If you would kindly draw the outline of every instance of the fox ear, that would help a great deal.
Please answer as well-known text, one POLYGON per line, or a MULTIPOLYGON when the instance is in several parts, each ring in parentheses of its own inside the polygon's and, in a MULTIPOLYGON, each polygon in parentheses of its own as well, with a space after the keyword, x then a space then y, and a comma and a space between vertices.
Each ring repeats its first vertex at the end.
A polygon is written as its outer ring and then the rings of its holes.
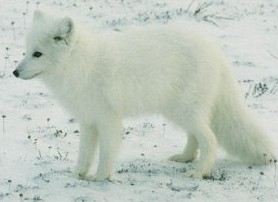
POLYGON ((74 31, 74 24, 72 19, 68 17, 66 17, 62 19, 58 25, 58 30, 57 35, 52 38, 56 41, 61 41, 63 40, 68 46, 68 44, 70 41, 72 35, 74 31))
POLYGON ((62 19, 59 25, 60 32, 62 35, 66 35, 68 36, 72 34, 74 26, 74 24, 71 18, 67 17, 66 17, 62 19))
POLYGON ((33 20, 37 20, 42 18, 44 14, 43 13, 41 10, 37 10, 34 12, 33 19, 33 20))

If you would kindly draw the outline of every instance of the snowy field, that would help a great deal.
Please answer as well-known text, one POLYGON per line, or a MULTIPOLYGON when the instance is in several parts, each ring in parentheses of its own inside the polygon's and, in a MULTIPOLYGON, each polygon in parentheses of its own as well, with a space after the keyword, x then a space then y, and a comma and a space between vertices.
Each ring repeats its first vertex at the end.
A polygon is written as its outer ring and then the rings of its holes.
POLYGON ((78 152, 79 128, 74 118, 64 111, 45 86, 36 80, 25 81, 14 78, 12 72, 25 53, 24 37, 32 19, 33 11, 38 8, 51 10, 52 9, 66 11, 75 15, 91 29, 114 31, 122 31, 132 25, 171 23, 175 21, 183 21, 215 39, 220 45, 227 56, 242 88, 248 106, 253 110, 275 142, 278 157, 278 8, 278 0, 217 0, 213 1, 185 0, 84 0, 0 0, 0 201, 10 202, 17 201, 77 202, 86 201, 177 201, 222 201, 250 201, 271 202, 278 201, 278 164, 274 158, 268 166, 256 167, 240 163, 230 158, 219 147, 216 165, 213 170, 211 180, 197 180, 185 178, 185 172, 192 168, 192 164, 173 163, 167 160, 169 156, 181 152, 186 141, 186 134, 159 116, 149 117, 141 117, 135 120, 126 120, 124 124, 126 129, 121 150, 116 162, 112 182, 88 182, 71 178, 67 175, 75 166, 78 152))

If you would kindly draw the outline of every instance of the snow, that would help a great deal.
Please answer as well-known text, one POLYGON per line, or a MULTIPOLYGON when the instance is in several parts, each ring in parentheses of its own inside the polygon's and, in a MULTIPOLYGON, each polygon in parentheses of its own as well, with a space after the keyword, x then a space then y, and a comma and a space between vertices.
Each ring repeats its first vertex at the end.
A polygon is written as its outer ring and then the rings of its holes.
POLYGON ((12 0, 0 0, 0 192, 0 201, 108 201, 274 201, 278 201, 277 163, 272 162, 270 165, 259 167, 243 164, 228 157, 222 149, 218 150, 217 162, 213 170, 213 178, 208 180, 198 180, 185 178, 183 173, 192 168, 192 164, 184 164, 167 161, 168 157, 182 150, 187 138, 184 132, 159 116, 145 117, 124 121, 126 130, 120 153, 115 164, 115 171, 111 182, 89 182, 70 178, 69 173, 75 166, 78 152, 79 128, 74 118, 61 107, 46 87, 36 80, 25 81, 14 78, 12 72, 25 51, 24 37, 32 19, 32 14, 35 9, 53 9, 68 12, 76 16, 91 29, 122 30, 134 25, 142 26, 152 23, 167 23, 182 21, 196 27, 216 40, 220 45, 230 61, 246 98, 246 104, 253 110, 275 142, 277 157, 278 109, 278 2, 274 0, 265 1, 261 0, 244 1, 234 0, 215 0, 208 4, 204 1, 156 0, 125 0, 119 1, 105 0, 82 1, 70 0, 30 0, 26 1, 12 0))

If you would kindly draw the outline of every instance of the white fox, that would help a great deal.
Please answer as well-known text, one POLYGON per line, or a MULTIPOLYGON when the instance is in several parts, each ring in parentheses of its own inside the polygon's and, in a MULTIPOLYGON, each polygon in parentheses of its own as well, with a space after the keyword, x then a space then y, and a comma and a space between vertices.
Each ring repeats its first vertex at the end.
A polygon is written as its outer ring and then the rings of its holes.
POLYGON ((186 147, 182 153, 169 158, 174 161, 187 162, 195 160, 199 149, 200 153, 195 169, 187 172, 187 176, 197 178, 209 177, 216 158, 216 151, 218 142, 229 153, 251 164, 264 164, 266 159, 273 158, 273 152, 270 140, 249 112, 243 101, 238 85, 224 57, 216 45, 205 37, 187 28, 167 25, 150 25, 121 32, 88 33, 70 17, 62 16, 54 16, 37 10, 34 15, 33 24, 27 37, 27 49, 26 56, 14 72, 15 76, 24 79, 39 77, 46 85, 50 87, 61 102, 80 122, 81 133, 78 163, 75 173, 78 178, 89 180, 104 180, 110 178, 113 164, 122 136, 122 120, 127 117, 131 117, 147 114, 161 114, 166 118, 184 129, 188 135, 186 147), (99 165, 95 175, 89 175, 88 172, 96 152, 97 144, 99 148, 99 165))

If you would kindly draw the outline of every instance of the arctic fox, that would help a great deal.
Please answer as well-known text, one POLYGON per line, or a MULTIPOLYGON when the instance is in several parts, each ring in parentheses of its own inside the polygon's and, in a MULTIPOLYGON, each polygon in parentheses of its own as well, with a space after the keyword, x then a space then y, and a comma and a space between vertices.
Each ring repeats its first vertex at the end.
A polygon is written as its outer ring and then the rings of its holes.
POLYGON ((150 25, 121 32, 89 33, 71 18, 66 16, 53 16, 41 11, 36 11, 34 15, 33 24, 27 36, 27 51, 25 57, 13 73, 17 77, 24 79, 31 79, 37 76, 51 89, 65 107, 79 120, 81 131, 79 154, 78 161, 75 173, 78 178, 95 181, 109 179, 111 175, 113 163, 122 138, 122 120, 126 117, 132 117, 144 114, 160 114, 169 120, 183 128, 189 134, 186 146, 182 153, 172 156, 170 160, 181 162, 189 162, 195 160, 199 149, 200 154, 194 170, 187 172, 187 177, 202 178, 209 176, 216 159, 216 151, 218 143, 229 153, 242 160, 254 164, 264 164, 267 158, 273 158, 271 142, 249 112, 242 99, 238 84, 221 52, 216 45, 205 37, 185 27, 179 27, 168 25, 150 25), (89 175, 88 172, 96 152, 99 145, 99 164, 95 175, 89 175))

